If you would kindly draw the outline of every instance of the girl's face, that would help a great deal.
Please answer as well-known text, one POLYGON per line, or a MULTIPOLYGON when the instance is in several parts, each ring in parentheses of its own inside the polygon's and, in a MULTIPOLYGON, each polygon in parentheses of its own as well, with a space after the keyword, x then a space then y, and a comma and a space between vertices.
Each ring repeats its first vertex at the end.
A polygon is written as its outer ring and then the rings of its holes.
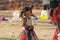
POLYGON ((32 15, 31 11, 27 11, 25 15, 27 16, 31 16, 32 15))

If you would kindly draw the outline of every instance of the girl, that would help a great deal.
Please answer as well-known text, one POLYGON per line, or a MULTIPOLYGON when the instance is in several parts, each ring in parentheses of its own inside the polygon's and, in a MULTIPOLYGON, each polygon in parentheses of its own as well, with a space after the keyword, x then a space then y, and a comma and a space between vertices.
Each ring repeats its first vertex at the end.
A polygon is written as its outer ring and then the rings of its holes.
MULTIPOLYGON (((24 16, 23 17, 23 28, 24 26, 25 30, 23 30, 22 34, 20 36, 20 40, 38 40, 38 39, 34 31, 34 28, 32 24, 31 16, 34 16, 35 17, 32 13, 32 7, 27 7, 23 8, 23 12, 22 10, 20 17, 24 16)), ((37 18, 38 17, 36 17, 36 18, 37 18)))
POLYGON ((57 32, 59 35, 60 31, 60 0, 58 3, 58 6, 55 10, 55 12, 53 16, 54 16, 55 22, 58 27, 58 29, 57 27, 54 33, 53 40, 58 40, 57 32))

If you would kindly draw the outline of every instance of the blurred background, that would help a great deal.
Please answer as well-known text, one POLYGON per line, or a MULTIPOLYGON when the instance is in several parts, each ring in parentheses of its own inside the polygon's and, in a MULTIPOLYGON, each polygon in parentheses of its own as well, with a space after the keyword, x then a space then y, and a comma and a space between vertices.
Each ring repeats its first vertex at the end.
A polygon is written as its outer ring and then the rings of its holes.
MULTIPOLYGON (((20 19, 19 16, 19 15, 21 11, 25 6, 29 6, 33 5, 34 6, 32 11, 34 15, 38 17, 39 20, 33 20, 33 24, 35 28, 35 31, 39 39, 40 40, 52 40, 54 34, 55 28, 56 30, 56 25, 53 24, 50 19, 50 12, 49 12, 52 7, 52 6, 55 7, 55 5, 53 3, 53 0, 0 0, 0 40, 19 40, 19 37, 20 33, 23 29, 22 25, 22 21, 18 20, 20 19), (52 4, 54 5, 50 5, 52 4), (42 15, 44 16, 41 16, 42 15), (40 20, 41 19, 43 20, 40 20), (16 20, 18 21, 15 21, 16 20)), ((55 3, 57 3, 57 0, 55 0, 55 3)), ((59 1, 60 0, 58 0, 58 1, 59 1)))
POLYGON ((16 10, 14 9, 19 10, 23 8, 23 7, 28 6, 34 5, 35 10, 36 9, 39 9, 41 4, 42 4, 42 0, 0 0, 0 10, 16 10))

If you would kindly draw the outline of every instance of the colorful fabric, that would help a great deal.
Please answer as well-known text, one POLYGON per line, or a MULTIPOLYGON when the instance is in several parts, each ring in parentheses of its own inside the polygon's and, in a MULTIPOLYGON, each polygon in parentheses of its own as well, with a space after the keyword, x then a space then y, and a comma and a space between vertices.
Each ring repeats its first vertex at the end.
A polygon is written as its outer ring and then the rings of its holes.
MULTIPOLYGON (((20 40, 29 40, 28 37, 27 33, 28 35, 28 30, 23 30, 19 37, 20 37, 20 40)), ((32 31, 31 34, 31 40, 38 40, 38 39, 34 31, 32 31)))
MULTIPOLYGON (((57 37, 58 29, 57 27, 54 33, 53 40, 58 40, 58 35, 57 37)), ((58 20, 59 18, 58 22, 60 23, 60 8, 56 8, 58 9, 56 10, 58 15, 58 20)), ((54 14, 51 18, 51 21, 56 24, 56 20, 54 16, 54 14)))
POLYGON ((51 40, 58 40, 57 33, 58 33, 58 29, 57 27, 54 33, 53 39, 51 40))

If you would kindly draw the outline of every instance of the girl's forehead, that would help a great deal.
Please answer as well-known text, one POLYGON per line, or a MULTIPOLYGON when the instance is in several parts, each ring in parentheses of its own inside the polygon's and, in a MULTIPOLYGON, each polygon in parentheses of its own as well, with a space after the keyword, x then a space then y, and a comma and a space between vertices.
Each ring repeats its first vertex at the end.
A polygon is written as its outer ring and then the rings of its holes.
POLYGON ((30 9, 29 11, 25 11, 27 12, 31 12, 30 9))

